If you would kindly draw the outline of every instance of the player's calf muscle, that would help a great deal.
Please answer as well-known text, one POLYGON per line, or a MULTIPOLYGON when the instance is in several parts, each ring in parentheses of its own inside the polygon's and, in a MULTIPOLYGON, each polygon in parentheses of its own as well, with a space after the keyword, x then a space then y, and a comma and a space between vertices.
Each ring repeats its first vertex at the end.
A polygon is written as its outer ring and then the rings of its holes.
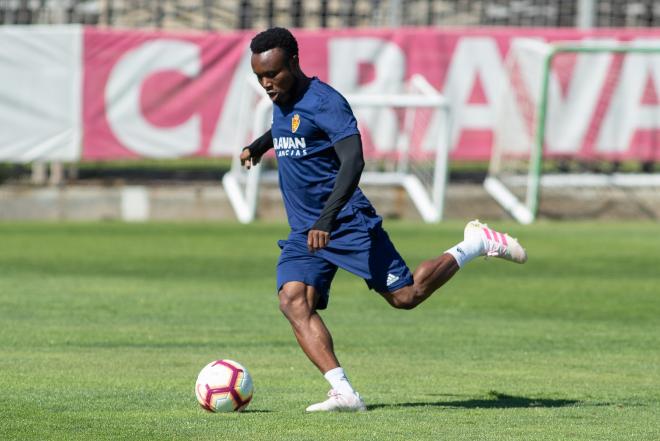
POLYGON ((458 271, 459 267, 454 258, 446 253, 436 258, 422 262, 415 271, 413 277, 415 282, 414 286, 421 296, 429 296, 443 285, 458 271))
POLYGON ((398 309, 412 309, 424 301, 444 284, 457 272, 459 268, 455 260, 450 256, 444 254, 440 257, 422 262, 416 270, 413 276, 414 284, 402 288, 393 292, 385 293, 380 293, 392 306, 398 309))

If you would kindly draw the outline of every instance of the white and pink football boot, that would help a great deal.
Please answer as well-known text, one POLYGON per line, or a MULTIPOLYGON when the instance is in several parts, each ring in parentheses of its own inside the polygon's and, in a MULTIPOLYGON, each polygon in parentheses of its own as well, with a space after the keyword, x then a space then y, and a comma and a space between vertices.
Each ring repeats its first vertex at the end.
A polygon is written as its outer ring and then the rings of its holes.
POLYGON ((483 244, 483 255, 490 257, 496 257, 521 264, 527 262, 527 255, 525 250, 519 243, 517 239, 510 236, 508 234, 499 232, 489 228, 487 224, 483 224, 478 220, 474 220, 467 223, 464 230, 464 240, 475 240, 477 237, 483 244))

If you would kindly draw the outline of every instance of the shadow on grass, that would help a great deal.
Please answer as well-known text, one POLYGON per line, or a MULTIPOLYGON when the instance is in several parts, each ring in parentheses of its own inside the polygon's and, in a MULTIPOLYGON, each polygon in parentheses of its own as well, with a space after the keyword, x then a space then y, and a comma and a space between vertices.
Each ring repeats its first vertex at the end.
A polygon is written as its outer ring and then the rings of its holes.
POLYGON ((385 408, 433 407, 466 408, 504 409, 507 408, 555 408, 571 406, 582 403, 578 400, 560 399, 530 398, 504 394, 494 391, 489 392, 489 398, 479 399, 436 401, 428 401, 386 404, 373 404, 367 406, 369 410, 385 408))

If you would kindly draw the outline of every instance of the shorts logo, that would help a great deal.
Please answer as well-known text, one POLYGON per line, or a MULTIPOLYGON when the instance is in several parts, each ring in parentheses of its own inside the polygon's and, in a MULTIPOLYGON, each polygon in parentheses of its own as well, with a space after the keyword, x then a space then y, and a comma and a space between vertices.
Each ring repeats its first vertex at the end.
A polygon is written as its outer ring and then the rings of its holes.
POLYGON ((292 119, 291 122, 291 127, 292 133, 295 133, 299 127, 300 123, 300 118, 299 114, 294 114, 292 119))
POLYGON ((388 286, 392 285, 394 283, 399 280, 399 277, 394 275, 390 273, 389 275, 388 273, 386 284, 388 286))

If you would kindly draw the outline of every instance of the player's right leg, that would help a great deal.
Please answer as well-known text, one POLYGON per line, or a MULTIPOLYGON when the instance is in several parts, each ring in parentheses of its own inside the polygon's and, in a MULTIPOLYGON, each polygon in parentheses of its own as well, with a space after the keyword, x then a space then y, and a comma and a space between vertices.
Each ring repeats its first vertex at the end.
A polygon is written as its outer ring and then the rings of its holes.
POLYGON ((353 388, 335 356, 332 337, 317 311, 327 307, 330 284, 338 268, 317 254, 308 252, 305 238, 298 240, 291 236, 289 240, 279 242, 282 250, 277 267, 278 296, 280 303, 280 309, 290 323, 297 341, 310 360, 324 375, 332 389, 327 400, 308 407, 307 411, 358 411, 366 409, 363 401, 353 388))
POLYGON ((315 306, 319 297, 315 288, 300 282, 293 281, 284 284, 279 292, 280 309, 290 323, 299 344, 308 357, 324 375, 332 387, 326 400, 312 405, 307 408, 307 412, 326 411, 363 411, 367 408, 358 393, 354 391, 335 355, 332 338, 330 333, 317 311, 315 306))
POLYGON ((313 287, 300 282, 293 281, 284 284, 278 294, 280 309, 291 325, 295 336, 300 346, 308 357, 320 371, 324 373, 339 366, 339 363, 334 353, 333 341, 331 335, 317 311, 315 306, 318 300, 317 292, 313 287))

